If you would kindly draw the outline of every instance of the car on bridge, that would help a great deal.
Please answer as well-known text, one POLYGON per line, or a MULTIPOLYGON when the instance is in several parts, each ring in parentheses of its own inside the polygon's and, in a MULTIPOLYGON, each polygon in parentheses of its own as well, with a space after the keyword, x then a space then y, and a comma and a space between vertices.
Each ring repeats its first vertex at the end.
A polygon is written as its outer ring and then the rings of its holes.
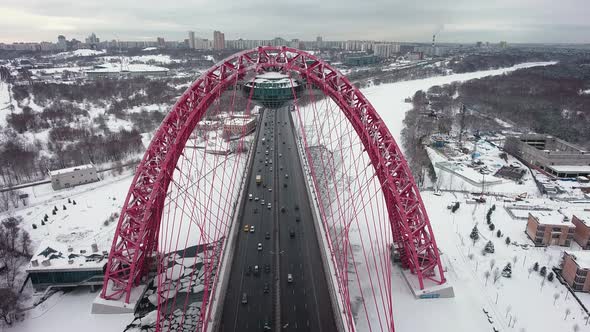
POLYGON ((292 283, 293 281, 293 277, 291 273, 290 272, 287 276, 287 279, 288 283, 292 283))
POLYGON ((266 232, 265 237, 265 239, 270 239, 270 233, 268 232, 266 232))
POLYGON ((262 251, 262 243, 258 243, 257 249, 258 251, 262 251))
POLYGON ((249 232, 252 233, 256 232, 255 231, 255 227, 256 226, 252 225, 251 224, 249 232))
POLYGON ((267 208, 270 209, 271 209, 271 203, 268 203, 267 208))
POLYGON ((265 293, 269 293, 269 284, 267 283, 265 283, 263 292, 265 293))
POLYGON ((244 226, 244 232, 248 232, 249 230, 249 225, 247 224, 245 225, 244 226))
POLYGON ((241 299, 242 304, 247 304, 248 302, 247 297, 247 293, 244 292, 242 295, 242 301, 241 299))

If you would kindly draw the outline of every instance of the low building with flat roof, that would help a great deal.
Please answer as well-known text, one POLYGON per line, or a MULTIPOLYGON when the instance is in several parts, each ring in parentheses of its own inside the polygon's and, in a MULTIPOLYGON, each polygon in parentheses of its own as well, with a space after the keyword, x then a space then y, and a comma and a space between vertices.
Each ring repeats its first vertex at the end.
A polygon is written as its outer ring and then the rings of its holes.
POLYGON ((90 164, 78 166, 63 169, 55 170, 49 172, 51 180, 52 188, 56 190, 73 187, 78 185, 95 182, 100 180, 98 174, 94 165, 90 164))
POLYGON ((168 68, 150 65, 140 64, 130 64, 122 66, 117 64, 105 63, 106 64, 97 65, 92 69, 85 71, 85 73, 89 79, 95 79, 115 77, 135 77, 144 76, 148 77, 162 76, 166 76, 169 72, 168 68))
POLYGON ((589 292, 590 290, 590 278, 587 278, 590 267, 590 251, 576 252, 570 251, 564 251, 563 258, 561 265, 562 270, 561 273, 564 280, 574 291, 589 292))
POLYGON ((543 246, 556 245, 569 247, 574 236, 575 226, 570 220, 570 218, 557 211, 535 211, 529 213, 526 229, 526 233, 536 246, 543 246))
POLYGON ((105 248, 101 248, 96 244, 72 246, 61 242, 43 241, 31 259, 29 264, 26 269, 35 290, 42 290, 50 286, 57 287, 98 286, 103 284, 105 266, 108 260, 108 253, 105 248))
POLYGON ((531 134, 512 136, 507 138, 504 147, 505 150, 532 166, 539 168, 556 177, 563 178, 574 178, 590 174, 590 152, 576 145, 549 135, 531 134))

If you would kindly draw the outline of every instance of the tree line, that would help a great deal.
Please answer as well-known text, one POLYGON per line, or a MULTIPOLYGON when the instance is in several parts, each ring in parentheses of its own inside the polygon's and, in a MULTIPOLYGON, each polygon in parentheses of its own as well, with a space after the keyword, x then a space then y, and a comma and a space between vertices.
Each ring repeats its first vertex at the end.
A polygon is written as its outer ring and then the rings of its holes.
POLYGON ((510 74, 483 78, 469 81, 462 84, 459 89, 459 100, 475 111, 511 121, 521 127, 540 133, 550 134, 568 141, 589 146, 590 140, 590 93, 583 93, 590 88, 590 59, 559 63, 551 66, 539 67, 518 70, 510 74))

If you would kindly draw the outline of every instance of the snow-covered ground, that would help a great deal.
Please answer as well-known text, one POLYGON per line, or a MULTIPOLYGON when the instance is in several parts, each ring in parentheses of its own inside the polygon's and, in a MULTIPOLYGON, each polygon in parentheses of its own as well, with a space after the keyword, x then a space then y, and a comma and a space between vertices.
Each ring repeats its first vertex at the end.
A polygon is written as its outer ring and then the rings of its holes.
MULTIPOLYGON (((498 194, 505 194, 508 196, 515 196, 519 194, 526 193, 529 195, 538 195, 539 192, 535 182, 529 170, 524 167, 520 168, 526 173, 522 178, 520 184, 512 180, 505 179, 493 176, 501 167, 510 165, 516 163, 522 166, 517 159, 511 156, 507 156, 507 162, 500 158, 501 150, 497 147, 484 140, 477 141, 477 152, 478 156, 474 159, 469 155, 461 153, 456 146, 455 142, 450 142, 444 150, 454 152, 455 156, 446 156, 439 149, 427 148, 427 152, 430 159, 433 164, 437 179, 436 188, 444 190, 455 190, 475 192, 479 192, 483 191, 498 194), (471 163, 475 160, 482 163, 478 168, 485 167, 485 175, 475 169, 471 163)), ((474 141, 464 142, 464 146, 471 151, 474 151, 474 141)))
POLYGON ((80 49, 72 51, 59 53, 50 57, 61 58, 84 57, 101 55, 106 53, 106 51, 104 50, 103 50, 80 49))
POLYGON ((29 195, 30 200, 27 207, 22 207, 14 212, 15 216, 21 216, 24 220, 23 229, 30 233, 32 241, 32 247, 36 247, 42 240, 51 240, 61 242, 66 244, 75 245, 78 241, 84 244, 91 240, 99 242, 99 250, 109 250, 114 231, 113 224, 106 226, 102 223, 114 212, 120 212, 122 204, 131 182, 132 172, 127 170, 121 176, 112 177, 105 173, 105 179, 97 182, 58 191, 54 191, 49 183, 27 188, 20 190, 29 195), (41 221, 46 213, 50 218, 45 224, 41 226, 41 221), (55 205, 59 208, 55 216, 51 212, 55 205), (76 205, 69 204, 67 199, 76 200, 76 205), (33 224, 37 224, 37 229, 33 229, 33 224), (63 210, 64 204, 68 210, 63 210))
POLYGON ((12 332, 49 332, 60 331, 77 332, 82 331, 87 332, 98 331, 123 331, 128 324, 133 320, 133 314, 109 315, 94 315, 90 314, 92 303, 99 292, 91 292, 89 287, 81 287, 67 293, 58 293, 52 296, 45 302, 28 312, 25 320, 6 330, 12 332))
POLYGON ((120 62, 121 59, 123 59, 125 63, 142 63, 146 64, 151 63, 166 64, 170 64, 176 62, 180 62, 180 60, 172 59, 170 55, 155 54, 153 55, 147 55, 133 56, 129 57, 127 56, 122 57, 116 56, 107 56, 101 57, 104 61, 109 62, 113 61, 114 62, 120 62))
MULTIPOLYGON (((528 273, 535 262, 548 268, 558 265, 564 248, 559 247, 539 248, 531 247, 525 249, 513 243, 533 245, 524 232, 526 220, 513 220, 503 207, 512 205, 492 198, 485 204, 465 204, 466 196, 447 193, 437 196, 427 191, 422 196, 427 207, 448 279, 455 289, 455 299, 417 300, 413 298, 399 273, 394 274, 394 311, 397 331, 491 331, 493 326, 502 331, 508 330, 508 324, 516 319, 514 331, 541 331, 572 331, 573 325, 578 324, 583 332, 588 330, 584 320, 585 314, 566 289, 556 278, 551 282, 547 281, 542 285, 543 278, 536 272, 528 273), (500 272, 509 261, 512 265, 512 278, 501 277, 494 284, 493 271, 486 284, 485 271, 491 271, 490 263, 493 259, 500 272), (493 203, 497 206, 491 218, 496 230, 490 231, 485 221, 485 215, 493 203), (477 223, 481 238, 473 245, 468 235, 477 223), (489 239, 494 243, 495 253, 482 256, 482 250, 489 239), (459 210, 453 214, 447 209, 447 205, 456 201, 462 202, 459 210), (417 312, 423 312, 429 319, 417 319, 417 312), (489 323, 483 310, 488 311, 494 324, 489 323), (498 229, 504 234, 500 239, 495 235, 498 229), (510 237, 513 244, 505 245, 506 237, 510 237), (565 312, 569 307, 571 314, 565 319, 565 312), (555 294, 559 294, 554 306, 555 294)), ((534 199, 525 204, 539 205, 556 209, 565 203, 534 199)), ((571 250, 580 250, 574 244, 571 250)))

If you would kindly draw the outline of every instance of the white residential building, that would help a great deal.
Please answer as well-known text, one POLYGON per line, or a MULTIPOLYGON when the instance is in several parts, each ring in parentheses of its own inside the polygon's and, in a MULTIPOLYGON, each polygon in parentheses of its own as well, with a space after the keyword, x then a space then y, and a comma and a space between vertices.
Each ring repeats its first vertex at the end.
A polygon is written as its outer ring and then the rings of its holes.
POLYGON ((72 187, 83 184, 99 181, 99 177, 95 168, 93 164, 86 164, 88 165, 83 165, 69 168, 50 171, 50 173, 52 188, 55 190, 72 187))
POLYGON ((398 44, 386 43, 382 43, 380 44, 374 44, 373 47, 374 55, 384 58, 389 58, 396 54, 400 52, 400 45, 398 44))

